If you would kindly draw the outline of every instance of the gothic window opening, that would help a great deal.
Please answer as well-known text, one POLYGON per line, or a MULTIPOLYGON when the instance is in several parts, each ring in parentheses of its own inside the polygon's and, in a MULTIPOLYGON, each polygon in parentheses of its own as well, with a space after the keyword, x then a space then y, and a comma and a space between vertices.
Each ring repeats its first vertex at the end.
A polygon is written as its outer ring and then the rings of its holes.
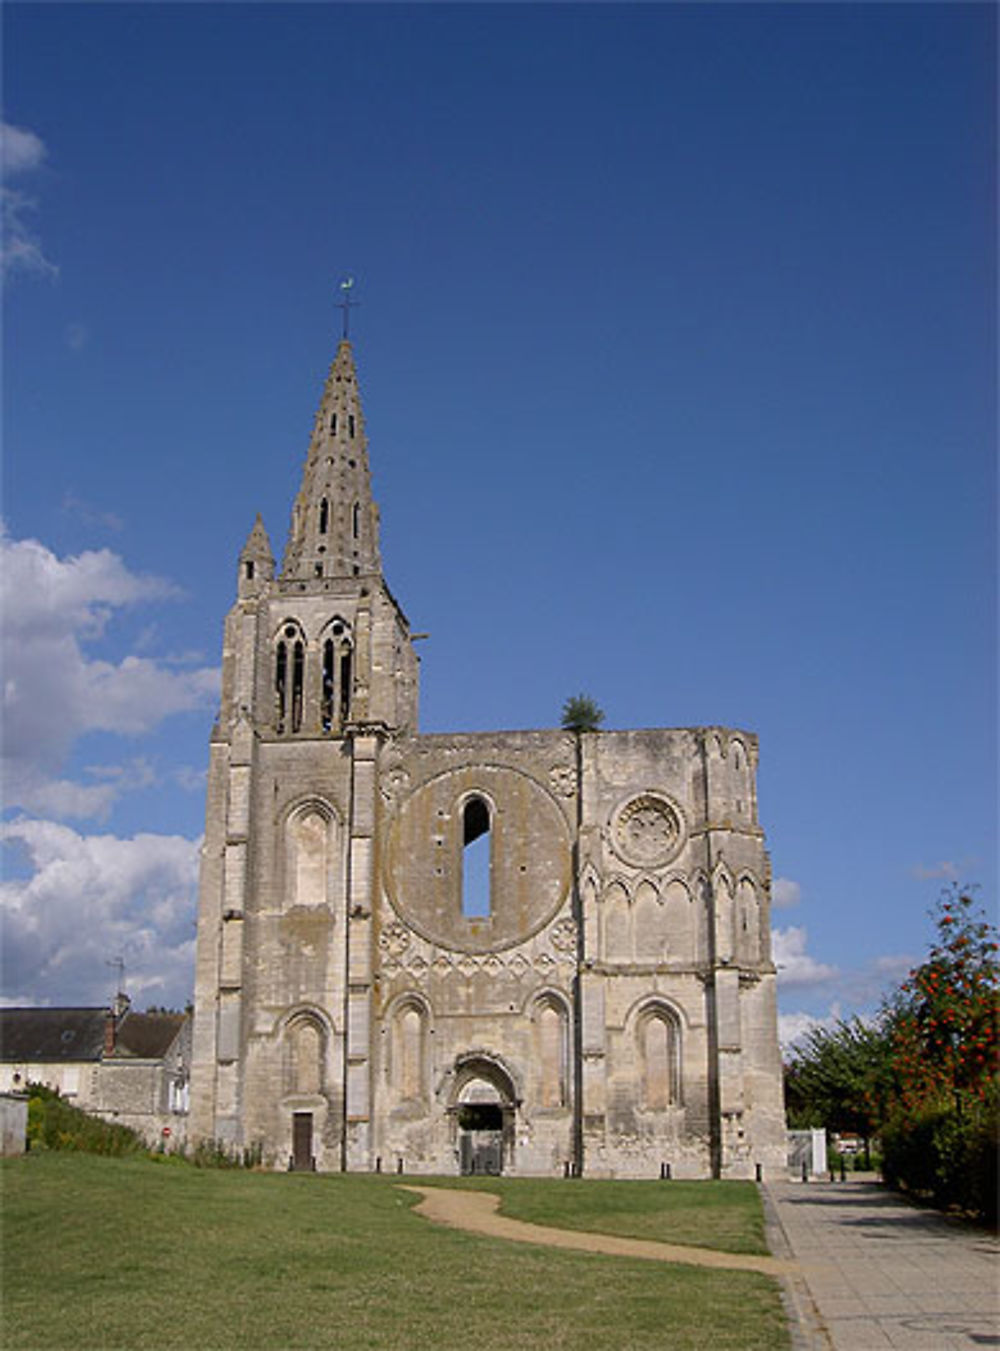
POLYGON ((255 568, 252 559, 245 562, 245 576, 247 580, 253 580, 255 568))
POLYGON ((355 434, 355 418, 353 414, 348 414, 348 433, 350 438, 354 440, 355 434))
POLYGON ((394 1059, 393 1065, 395 1084, 402 1101, 422 1100, 425 1091, 424 1076, 424 1011, 414 1003, 407 1003, 398 1013, 395 1020, 394 1059))
POLYGON ((304 658, 304 646, 301 640, 294 642, 293 653, 291 710, 291 730, 296 733, 301 729, 303 712, 304 658))
POLYGON ((342 653, 340 661, 340 712, 342 722, 346 722, 350 715, 352 668, 352 658, 351 651, 348 646, 342 653))
POLYGON ((554 1108, 564 1107, 566 1100, 566 1066, 567 1058, 566 1035, 567 1020, 564 1009, 553 999, 546 999, 537 1010, 536 1023, 537 1061, 539 1072, 539 1102, 541 1107, 554 1108))
POLYGON ((639 1023, 639 1036, 643 1075, 643 1104, 647 1110, 663 1110, 681 1102, 680 1086, 679 1027, 675 1016, 665 1008, 653 1008, 639 1023))
POLYGON ((322 1081, 322 1038, 320 1030, 311 1019, 299 1019, 289 1030, 290 1088, 293 1093, 306 1096, 313 1096, 321 1093, 322 1081))
POLYGON ((337 430, 337 413, 333 412, 330 419, 330 432, 335 434, 337 430))
POLYGON ((360 512, 360 507, 359 503, 355 502, 352 509, 352 535, 355 540, 359 538, 360 512))
POLYGON ((278 732, 283 731, 286 717, 288 653, 286 643, 283 641, 278 643, 276 655, 275 692, 275 719, 278 732))
POLYGON ((328 732, 332 729, 334 708, 334 645, 332 639, 327 639, 323 646, 322 675, 321 710, 321 725, 323 730, 328 732))
POLYGON ((462 879, 461 912, 464 918, 489 918, 491 913, 491 819, 489 805, 481 796, 472 796, 465 802, 462 815, 462 879))
POLYGON ((328 532, 329 516, 329 504, 327 498, 324 497, 320 502, 319 513, 319 533, 324 535, 328 532))

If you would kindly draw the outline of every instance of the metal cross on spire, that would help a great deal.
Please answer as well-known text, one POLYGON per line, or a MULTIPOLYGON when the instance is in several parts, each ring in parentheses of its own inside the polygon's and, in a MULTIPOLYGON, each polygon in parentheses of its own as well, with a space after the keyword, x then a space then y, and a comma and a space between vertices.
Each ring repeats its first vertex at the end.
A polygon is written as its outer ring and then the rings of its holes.
POLYGON ((342 298, 335 306, 343 310, 343 337, 346 341, 349 336, 349 325, 350 309, 358 307, 360 302, 354 302, 351 298, 351 293, 354 286, 354 277, 349 277, 339 283, 339 288, 342 298))

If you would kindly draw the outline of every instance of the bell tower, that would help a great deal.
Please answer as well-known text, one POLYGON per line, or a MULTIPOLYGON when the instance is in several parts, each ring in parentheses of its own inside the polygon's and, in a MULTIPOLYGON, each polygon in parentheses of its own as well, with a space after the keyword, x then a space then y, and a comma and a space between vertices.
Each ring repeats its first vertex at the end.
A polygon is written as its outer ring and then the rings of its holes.
POLYGON ((385 741, 417 731, 418 667, 406 618, 386 585, 381 569, 378 510, 372 495, 365 423, 352 346, 345 333, 335 352, 316 413, 280 573, 259 514, 239 555, 235 602, 225 621, 220 712, 212 737, 200 889, 191 1126, 193 1136, 244 1148, 258 1140, 281 1141, 292 1159, 310 1158, 327 1169, 348 1166, 352 1155, 367 1148, 369 1050, 376 768, 385 741))

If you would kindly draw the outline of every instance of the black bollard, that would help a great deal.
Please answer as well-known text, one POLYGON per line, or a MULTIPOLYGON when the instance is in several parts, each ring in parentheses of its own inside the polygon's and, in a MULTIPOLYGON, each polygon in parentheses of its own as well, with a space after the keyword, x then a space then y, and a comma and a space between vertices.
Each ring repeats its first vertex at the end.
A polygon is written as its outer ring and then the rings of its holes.
POLYGON ((382 1169, 382 1161, 381 1156, 376 1156, 375 1165, 375 1173, 381 1173, 382 1169))
POLYGON ((660 1180, 671 1180, 672 1175, 671 1168, 671 1164, 668 1162, 661 1162, 660 1171, 660 1180))
POLYGON ((762 1178, 762 1166, 759 1162, 755 1166, 755 1179, 757 1183, 761 1183, 763 1179, 762 1178))
POLYGON ((399 1157, 397 1160, 397 1167, 396 1171, 398 1175, 403 1173, 403 1158, 399 1157))
POLYGON ((801 1174, 801 1179, 803 1183, 808 1182, 808 1163, 803 1160, 801 1174))
POLYGON ((570 1176, 570 1164, 568 1160, 565 1160, 563 1167, 563 1175, 564 1179, 568 1179, 570 1176))
POLYGON ((846 1182, 846 1160, 841 1156, 840 1165, 840 1182, 846 1182))

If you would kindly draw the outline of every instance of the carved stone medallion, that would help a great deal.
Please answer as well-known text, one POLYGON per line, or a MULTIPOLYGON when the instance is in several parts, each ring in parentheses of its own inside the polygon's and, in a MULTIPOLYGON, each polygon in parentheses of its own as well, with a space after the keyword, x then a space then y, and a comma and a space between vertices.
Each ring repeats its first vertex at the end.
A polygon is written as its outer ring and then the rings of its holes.
POLYGON ((645 868, 662 866, 676 856, 684 842, 684 824, 679 808, 663 795, 651 792, 644 792, 629 799, 617 809, 611 824, 611 844, 616 853, 633 866, 645 868))
POLYGON ((384 928, 379 938, 379 945, 382 951, 394 958, 400 958, 411 942, 411 935, 404 925, 398 922, 392 922, 384 928))
POLYGON ((577 927, 575 921, 570 918, 565 918, 558 921, 553 927, 551 941, 554 948, 561 952, 568 952, 575 949, 577 940, 577 927))

